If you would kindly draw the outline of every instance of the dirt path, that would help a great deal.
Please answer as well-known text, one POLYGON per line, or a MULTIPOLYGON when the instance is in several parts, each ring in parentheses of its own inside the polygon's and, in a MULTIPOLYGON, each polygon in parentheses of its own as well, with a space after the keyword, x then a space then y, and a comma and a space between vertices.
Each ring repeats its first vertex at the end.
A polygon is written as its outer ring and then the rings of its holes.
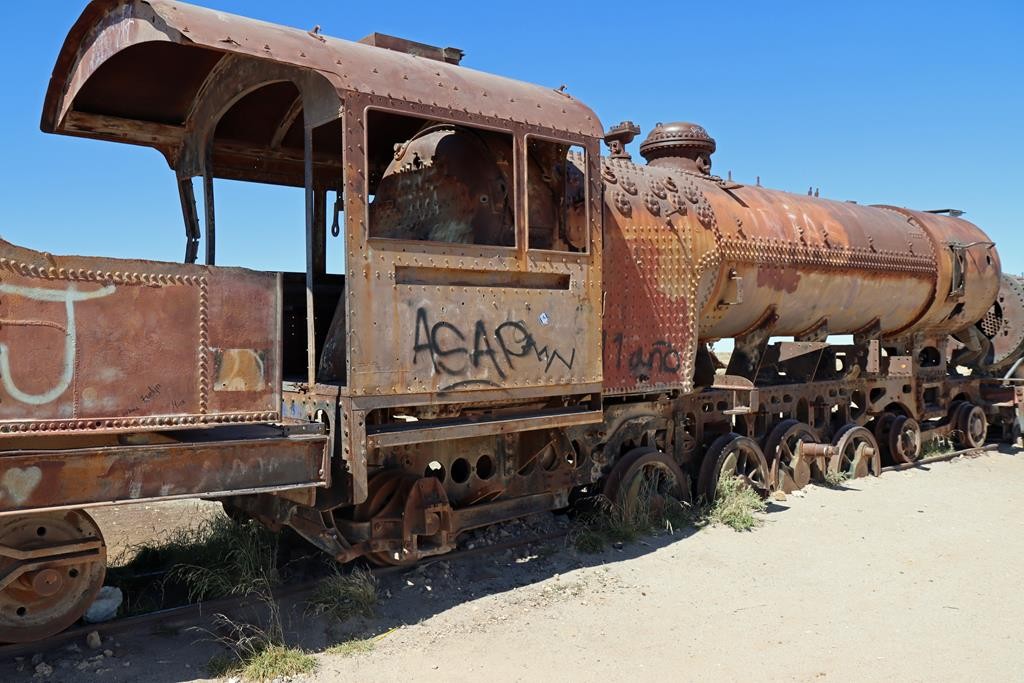
MULTIPOLYGON (((806 489, 806 495, 775 504, 764 526, 749 534, 718 528, 654 538, 594 556, 559 547, 451 564, 440 562, 385 583, 386 596, 374 620, 340 626, 305 616, 301 606, 285 607, 290 638, 318 655, 320 667, 314 681, 462 681, 638 679, 904 681, 1016 679, 1024 664, 1023 595, 1018 577, 1024 562, 1024 456, 993 454, 851 483, 846 490, 806 489), (322 654, 325 647, 352 634, 374 636, 372 652, 348 656, 322 654)), ((47 653, 44 658, 55 670, 46 680, 163 681, 197 680, 216 647, 195 632, 134 634, 103 643, 113 654, 80 669, 90 651, 47 653)), ((0 663, 0 681, 29 677, 6 663, 0 663)))

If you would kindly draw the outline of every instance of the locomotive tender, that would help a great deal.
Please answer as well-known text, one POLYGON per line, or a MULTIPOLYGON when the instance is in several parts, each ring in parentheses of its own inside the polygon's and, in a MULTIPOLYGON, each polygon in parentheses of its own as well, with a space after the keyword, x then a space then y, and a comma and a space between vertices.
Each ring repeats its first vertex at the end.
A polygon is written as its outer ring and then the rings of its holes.
POLYGON ((659 124, 639 147, 646 164, 633 160, 625 147, 640 131, 627 122, 605 132, 593 111, 567 93, 466 69, 458 52, 376 34, 354 43, 165 0, 95 0, 74 25, 57 59, 41 116, 43 131, 152 147, 163 154, 177 178, 185 227, 184 264, 53 255, 0 242, 0 641, 28 641, 60 630, 82 615, 104 580, 105 546, 88 506, 203 495, 275 528, 288 526, 342 563, 359 557, 399 565, 450 550, 464 530, 568 505, 574 490, 600 491, 624 505, 646 487, 683 501, 713 497, 720 477, 737 476, 760 492, 796 489, 829 472, 877 476, 884 458, 907 463, 919 456, 922 436, 949 435, 970 446, 983 444, 990 422, 1011 434, 1018 422, 1006 389, 989 379, 1016 371, 1023 343, 1020 282, 1001 276, 997 250, 980 228, 952 215, 824 200, 724 180, 710 172, 715 142, 698 124, 659 124), (216 265, 216 178, 305 188, 306 272, 259 272, 216 265), (711 343, 735 340, 727 366, 718 361, 711 343), (852 335, 852 344, 829 344, 829 335, 852 335))

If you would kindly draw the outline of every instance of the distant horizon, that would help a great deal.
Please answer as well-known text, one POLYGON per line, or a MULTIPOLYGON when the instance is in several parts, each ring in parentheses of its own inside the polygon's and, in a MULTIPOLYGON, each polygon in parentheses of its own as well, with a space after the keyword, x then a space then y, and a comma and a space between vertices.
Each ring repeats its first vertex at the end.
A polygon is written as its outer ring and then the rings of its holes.
MULTIPOLYGON (((386 16, 365 5, 341 8, 333 3, 280 4, 263 0, 206 0, 198 4, 275 23, 308 28, 319 24, 325 34, 353 40, 376 31, 465 50, 467 67, 552 87, 567 83, 568 91, 594 109, 606 129, 626 119, 638 123, 643 132, 629 148, 638 162, 637 145, 658 121, 686 120, 703 124, 717 141, 713 173, 742 182, 802 194, 819 187, 822 198, 900 205, 922 210, 957 208, 997 242, 1005 272, 1024 272, 1019 230, 1024 140, 1018 129, 1024 102, 1023 8, 1013 2, 975 2, 966 13, 961 4, 943 2, 893 7, 879 1, 850 8, 810 4, 686 7, 651 2, 622 17, 533 2, 507 7, 481 7, 474 3, 448 3, 446 11, 411 3, 392 3, 386 16)), ((186 241, 173 173, 157 152, 132 146, 41 134, 38 123, 42 100, 58 50, 85 3, 68 2, 53 6, 6 5, 0 17, 19 30, 0 49, 11 68, 6 89, 9 104, 0 114, 2 140, 0 237, 21 246, 48 252, 181 261, 186 241)), ((232 184, 218 181, 218 264, 273 270, 304 270, 302 189, 232 184)))

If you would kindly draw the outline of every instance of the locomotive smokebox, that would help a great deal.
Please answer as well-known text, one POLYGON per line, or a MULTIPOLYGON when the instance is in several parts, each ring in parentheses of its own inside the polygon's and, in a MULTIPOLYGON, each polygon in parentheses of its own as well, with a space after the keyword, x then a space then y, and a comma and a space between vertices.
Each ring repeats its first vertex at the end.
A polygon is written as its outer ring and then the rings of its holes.
POLYGON ((711 169, 711 156, 716 149, 716 142, 701 125, 688 122, 674 122, 670 123, 658 123, 640 146, 640 153, 651 166, 709 174, 711 169))

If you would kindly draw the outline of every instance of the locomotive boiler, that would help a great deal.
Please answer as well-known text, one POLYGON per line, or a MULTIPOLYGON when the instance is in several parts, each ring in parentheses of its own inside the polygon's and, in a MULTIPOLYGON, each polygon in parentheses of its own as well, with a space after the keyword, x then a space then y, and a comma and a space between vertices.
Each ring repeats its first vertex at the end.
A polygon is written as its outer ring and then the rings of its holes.
POLYGON ((179 263, 57 255, 0 243, 0 641, 27 641, 59 631, 82 615, 104 580, 106 544, 87 508, 117 503, 204 496, 275 529, 289 527, 335 560, 404 565, 450 550, 461 532, 603 495, 624 508, 710 501, 723 477, 736 478, 759 493, 792 491, 824 477, 878 475, 883 461, 914 462, 924 439, 947 436, 968 448, 983 445, 991 425, 1010 437, 1019 432, 1020 389, 1007 389, 1024 350, 1020 282, 1001 278, 998 251, 980 228, 951 215, 833 201, 765 189, 712 175, 713 138, 695 123, 658 124, 639 147, 646 163, 635 163, 626 148, 640 130, 628 122, 605 131, 594 111, 568 93, 467 69, 460 52, 375 33, 356 43, 164 0, 94 0, 71 29, 55 64, 40 123, 43 131, 154 148, 172 169, 182 209, 184 256, 179 263), (307 252, 304 272, 257 271, 218 264, 219 189, 224 180, 302 188, 306 207, 290 227, 307 252), (727 363, 714 350, 723 338, 735 343, 727 363))
MULTIPOLYGON (((994 243, 976 226, 960 218, 887 206, 866 206, 777 191, 723 180, 709 174, 716 143, 701 126, 689 123, 659 124, 639 147, 648 164, 636 167, 622 151, 612 156, 605 164, 606 222, 618 222, 627 235, 641 222, 649 233, 663 239, 673 230, 685 229, 683 259, 695 286, 695 299, 687 302, 700 343, 726 338, 736 340, 729 373, 753 377, 766 340, 772 336, 792 336, 798 340, 821 341, 834 334, 881 340, 892 353, 925 355, 927 363, 941 364, 949 336, 959 334, 974 348, 987 344, 972 326, 985 315, 1000 286, 1000 266, 994 243)), ((616 364, 622 345, 650 349, 656 338, 642 333, 642 321, 622 321, 621 327, 635 331, 615 341, 616 364)), ((606 277, 606 294, 616 302, 615 310, 630 311, 635 292, 606 277)), ((634 135, 626 123, 611 135, 619 145, 634 135)), ((660 281, 667 274, 654 268, 638 275, 660 281)), ((661 363, 642 376, 656 383, 661 363)), ((609 248, 605 265, 614 267, 615 253, 609 248)))

